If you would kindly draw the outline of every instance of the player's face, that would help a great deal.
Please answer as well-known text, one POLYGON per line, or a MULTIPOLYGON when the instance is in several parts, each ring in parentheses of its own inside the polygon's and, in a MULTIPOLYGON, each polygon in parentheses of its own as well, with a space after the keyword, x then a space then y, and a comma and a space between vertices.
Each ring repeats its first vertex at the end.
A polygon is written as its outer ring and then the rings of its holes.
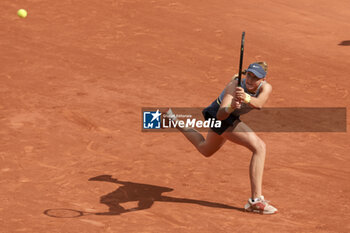
POLYGON ((248 90, 248 91, 253 92, 255 92, 259 86, 260 84, 264 79, 260 79, 253 74, 252 72, 248 72, 246 76, 246 86, 248 90))

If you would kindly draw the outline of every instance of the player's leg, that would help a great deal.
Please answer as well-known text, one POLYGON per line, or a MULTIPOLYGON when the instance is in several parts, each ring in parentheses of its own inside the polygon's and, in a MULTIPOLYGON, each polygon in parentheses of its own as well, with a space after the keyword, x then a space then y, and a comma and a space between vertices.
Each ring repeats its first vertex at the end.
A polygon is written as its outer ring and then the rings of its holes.
POLYGON ((238 144, 244 146, 250 150, 253 154, 251 159, 250 168, 251 189, 252 193, 251 192, 252 198, 255 198, 261 196, 262 190, 262 179, 265 159, 266 153, 266 147, 264 142, 243 122, 239 122, 236 127, 230 127, 221 135, 228 140, 238 144))
POLYGON ((225 143, 226 139, 214 132, 210 129, 209 130, 206 138, 204 138, 202 134, 196 130, 192 128, 182 128, 178 127, 178 130, 183 133, 186 138, 193 144, 200 153, 206 157, 210 157, 212 155, 221 148, 221 146, 225 143))
MULTIPOLYGON (((200 153, 206 157, 210 157, 212 155, 221 148, 221 147, 225 142, 227 140, 210 129, 209 130, 206 138, 204 138, 202 134, 196 130, 192 128, 186 127, 183 128, 178 125, 176 127, 179 131, 183 133, 186 138, 193 144, 200 153)), ((171 109, 168 109, 164 115, 163 117, 169 118, 169 119, 173 121, 177 121, 178 120, 175 115, 172 111, 171 109)))
POLYGON ((258 210, 254 209, 250 210, 253 211, 260 212, 266 214, 276 213, 277 209, 272 206, 267 204, 262 195, 262 182, 264 166, 266 154, 266 146, 264 142, 243 122, 239 122, 236 127, 231 127, 226 130, 222 135, 226 139, 246 147, 252 152, 252 156, 249 170, 251 186, 251 198, 249 199, 251 202, 247 208, 248 208, 254 205, 254 208, 258 208, 258 210), (254 204, 254 200, 257 202, 254 204))

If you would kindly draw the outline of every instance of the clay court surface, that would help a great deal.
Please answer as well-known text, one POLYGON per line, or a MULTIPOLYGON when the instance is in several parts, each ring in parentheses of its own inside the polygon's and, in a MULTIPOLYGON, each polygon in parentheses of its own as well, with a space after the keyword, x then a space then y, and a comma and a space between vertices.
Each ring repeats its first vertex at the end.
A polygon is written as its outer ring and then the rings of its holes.
POLYGON ((141 107, 205 107, 215 99, 234 73, 238 72, 240 39, 242 31, 246 31, 244 66, 260 59, 269 63, 268 80, 273 86, 273 92, 266 107, 350 107, 349 88, 350 58, 349 33, 350 1, 305 0, 285 1, 281 0, 251 1, 224 0, 156 1, 126 0, 84 1, 2 0, 0 4, 0 131, 1 135, 0 154, 0 233, 25 232, 82 232, 86 233, 119 232, 129 233, 222 232, 349 232, 350 163, 349 159, 350 139, 348 132, 298 133, 257 133, 266 142, 268 152, 265 167, 263 193, 280 212, 272 217, 242 212, 243 207, 250 195, 248 168, 251 154, 246 148, 228 142, 212 158, 205 158, 179 133, 141 133, 141 107), (49 212, 58 209, 70 209, 83 216, 71 216, 66 212, 60 218, 49 216, 49 212), (28 18, 20 19, 15 13, 20 7, 28 10, 28 18))

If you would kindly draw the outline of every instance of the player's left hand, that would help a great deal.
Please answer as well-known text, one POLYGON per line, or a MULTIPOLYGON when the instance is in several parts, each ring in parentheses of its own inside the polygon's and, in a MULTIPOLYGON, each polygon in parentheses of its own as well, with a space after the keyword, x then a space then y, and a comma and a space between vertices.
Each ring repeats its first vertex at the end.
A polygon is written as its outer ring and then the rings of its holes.
POLYGON ((241 101, 239 99, 235 98, 233 102, 233 108, 236 109, 240 109, 241 107, 241 101))

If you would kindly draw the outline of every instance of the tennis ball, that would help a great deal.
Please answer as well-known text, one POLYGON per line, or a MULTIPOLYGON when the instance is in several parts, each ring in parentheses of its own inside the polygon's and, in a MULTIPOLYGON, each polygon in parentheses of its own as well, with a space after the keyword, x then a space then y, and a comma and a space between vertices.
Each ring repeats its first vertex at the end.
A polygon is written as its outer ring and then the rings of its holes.
POLYGON ((27 11, 23 9, 20 9, 17 11, 17 15, 22 18, 26 18, 27 16, 27 11))

